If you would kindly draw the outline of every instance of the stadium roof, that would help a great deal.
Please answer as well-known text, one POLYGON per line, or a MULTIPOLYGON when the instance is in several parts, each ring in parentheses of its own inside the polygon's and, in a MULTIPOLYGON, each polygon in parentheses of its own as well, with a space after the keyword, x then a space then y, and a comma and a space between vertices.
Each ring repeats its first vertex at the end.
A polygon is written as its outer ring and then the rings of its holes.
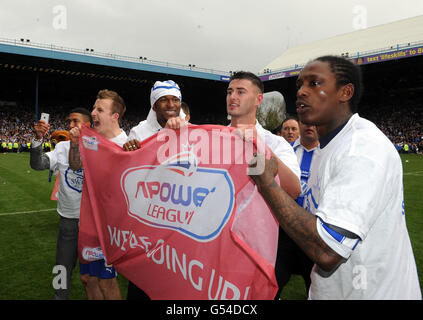
POLYGON ((37 43, 33 43, 28 39, 10 39, 0 38, 0 53, 4 53, 18 55, 59 60, 87 64, 128 69, 153 73, 168 74, 196 78, 221 81, 229 81, 229 73, 224 71, 201 68, 194 65, 183 65, 165 62, 150 60, 144 57, 131 57, 107 53, 101 53, 89 48, 84 50, 37 43))
POLYGON ((404 48, 411 48, 419 45, 423 45, 423 15, 391 23, 368 28, 299 46, 287 50, 272 62, 265 66, 265 73, 272 73, 283 70, 295 69, 299 66, 306 64, 310 60, 319 56, 330 54, 341 55, 346 55, 350 57, 362 57, 377 52, 390 52, 404 48))

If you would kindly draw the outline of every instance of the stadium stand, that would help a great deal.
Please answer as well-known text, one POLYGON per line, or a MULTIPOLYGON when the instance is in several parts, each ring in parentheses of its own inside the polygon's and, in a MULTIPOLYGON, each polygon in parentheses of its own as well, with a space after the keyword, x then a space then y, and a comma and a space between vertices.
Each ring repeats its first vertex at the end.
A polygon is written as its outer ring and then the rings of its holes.
POLYGON ((265 66, 262 74, 271 73, 273 78, 292 74, 295 75, 302 66, 312 59, 324 55, 339 55, 346 56, 352 59, 362 59, 360 63, 370 63, 379 62, 391 59, 415 56, 423 53, 420 49, 423 44, 423 15, 394 22, 358 30, 348 33, 290 48, 285 51, 277 58, 265 66), (285 71, 283 75, 281 71, 285 71))
POLYGON ((264 67, 264 71, 259 75, 265 85, 265 92, 278 91, 282 93, 286 101, 288 114, 295 114, 296 87, 295 83, 296 77, 304 64, 316 57, 328 54, 335 54, 348 57, 361 66, 363 72, 364 92, 358 111, 360 115, 374 122, 388 137, 396 146, 400 152, 404 152, 404 145, 409 145, 409 152, 422 153, 423 149, 423 103, 421 99, 423 92, 423 36, 423 16, 419 16, 350 33, 288 49, 273 61, 264 67))
MULTIPOLYGON (((149 96, 151 87, 155 81, 172 79, 178 83, 182 90, 183 100, 191 106, 191 122, 197 124, 211 123, 227 125, 225 100, 226 84, 228 73, 188 66, 184 66, 148 60, 138 61, 134 58, 105 54, 86 52, 80 50, 29 43, 21 43, 17 40, 0 39, 0 114, 1 118, 0 142, 17 142, 24 146, 30 139, 34 121, 38 119, 41 112, 50 113, 51 132, 66 129, 65 118, 69 110, 76 107, 91 109, 98 91, 105 88, 117 91, 125 99, 127 111, 122 121, 122 128, 127 132, 147 116, 150 107, 149 96)), ((6 147, 1 151, 9 151, 6 147)))
MULTIPOLYGON (((420 71, 423 66, 423 57, 416 57, 411 59, 393 61, 363 66, 363 74, 364 90, 363 97, 358 109, 360 115, 374 122, 396 146, 400 152, 404 152, 403 148, 406 143, 410 148, 409 152, 418 153, 423 153, 423 102, 421 98, 423 94, 423 76, 420 71)), ((296 77, 265 81, 265 91, 278 91, 282 93, 287 103, 287 114, 295 114, 295 83, 296 77)))
MULTIPOLYGON (((230 73, 154 61, 113 55, 32 43, 21 43, 17 40, 0 39, 0 142, 16 141, 23 146, 29 141, 33 124, 41 112, 51 113, 51 131, 65 129, 64 119, 69 109, 80 106, 90 109, 98 90, 106 88, 117 91, 126 101, 127 111, 121 125, 126 132, 140 121, 146 118, 149 108, 149 92, 154 81, 172 79, 180 85, 184 101, 189 104, 192 112, 191 122, 195 124, 227 124, 225 100, 227 82, 230 73)), ((362 66, 365 91, 359 109, 360 115, 374 121, 402 153, 405 144, 409 145, 409 152, 423 153, 423 105, 421 99, 423 88, 423 36, 423 16, 412 18, 327 39, 288 50, 264 68, 264 72, 259 74, 265 85, 265 92, 278 91, 284 95, 288 114, 295 114, 295 79, 302 65, 311 59, 324 54, 346 55, 362 66)))

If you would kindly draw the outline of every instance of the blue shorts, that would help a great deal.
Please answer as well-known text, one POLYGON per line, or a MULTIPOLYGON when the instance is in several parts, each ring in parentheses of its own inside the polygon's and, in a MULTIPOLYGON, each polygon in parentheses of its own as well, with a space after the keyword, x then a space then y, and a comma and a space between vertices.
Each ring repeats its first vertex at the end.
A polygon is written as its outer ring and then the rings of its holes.
POLYGON ((104 259, 100 260, 94 261, 88 264, 79 263, 80 270, 80 274, 82 275, 86 274, 90 274, 90 276, 94 276, 99 278, 102 279, 109 279, 117 277, 117 273, 113 266, 111 265, 106 265, 106 263, 104 259))

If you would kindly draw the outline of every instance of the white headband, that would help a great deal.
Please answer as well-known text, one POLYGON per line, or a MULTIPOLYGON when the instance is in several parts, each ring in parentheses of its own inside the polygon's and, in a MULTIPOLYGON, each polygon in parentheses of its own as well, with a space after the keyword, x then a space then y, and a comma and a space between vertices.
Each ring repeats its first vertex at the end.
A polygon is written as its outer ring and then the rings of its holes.
POLYGON ((157 80, 151 90, 150 100, 151 104, 151 107, 153 107, 155 102, 162 96, 171 95, 179 98, 180 101, 182 101, 181 91, 179 87, 175 82, 171 80, 169 80, 162 82, 157 80))
MULTIPOLYGON (((164 82, 156 81, 151 91, 150 100, 151 104, 151 108, 147 117, 147 121, 151 123, 157 123, 157 117, 156 113, 153 109, 154 103, 161 97, 167 95, 172 95, 178 97, 182 101, 181 91, 179 87, 173 80, 168 80, 164 82)), ((185 114, 181 107, 179 117, 185 120, 185 114)))

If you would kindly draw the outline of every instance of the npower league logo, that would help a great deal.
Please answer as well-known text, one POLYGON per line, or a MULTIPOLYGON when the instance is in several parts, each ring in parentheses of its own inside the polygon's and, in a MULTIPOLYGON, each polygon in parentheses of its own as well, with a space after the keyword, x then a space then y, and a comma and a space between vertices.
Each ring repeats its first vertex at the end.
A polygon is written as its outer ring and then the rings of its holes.
POLYGON ((205 242, 215 239, 220 233, 230 218, 234 205, 234 186, 231 178, 226 170, 219 169, 198 167, 198 158, 190 151, 185 151, 171 157, 160 165, 155 166, 147 165, 127 169, 121 176, 121 187, 127 202, 129 215, 137 219, 141 222, 152 227, 172 229, 198 241, 205 242))

